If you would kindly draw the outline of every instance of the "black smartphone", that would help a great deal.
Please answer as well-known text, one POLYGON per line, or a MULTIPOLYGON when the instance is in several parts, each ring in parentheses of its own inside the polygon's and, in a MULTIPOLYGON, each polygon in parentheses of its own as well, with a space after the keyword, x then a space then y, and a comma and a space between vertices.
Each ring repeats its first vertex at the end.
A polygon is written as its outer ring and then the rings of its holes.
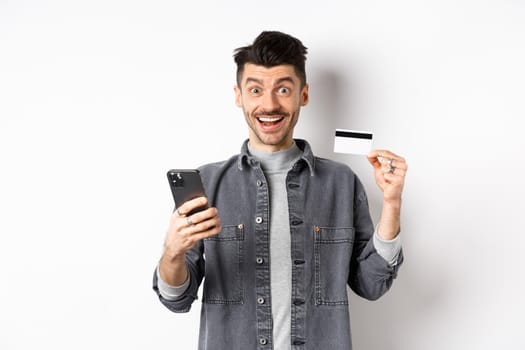
MULTIPOLYGON (((167 175, 172 193, 175 203, 175 209, 180 207, 185 202, 198 197, 206 196, 200 175, 198 170, 194 169, 172 169, 167 172, 167 175)), ((185 214, 188 216, 207 208, 207 206, 203 206, 195 209, 188 213, 185 214)))

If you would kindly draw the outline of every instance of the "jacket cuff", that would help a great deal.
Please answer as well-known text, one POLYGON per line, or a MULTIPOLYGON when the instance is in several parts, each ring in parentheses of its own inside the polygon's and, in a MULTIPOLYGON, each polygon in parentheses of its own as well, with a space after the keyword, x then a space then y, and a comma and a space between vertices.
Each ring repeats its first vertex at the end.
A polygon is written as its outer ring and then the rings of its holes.
POLYGON ((385 240, 379 237, 377 226, 375 232, 373 236, 373 243, 374 247, 379 255, 388 262, 389 266, 396 266, 398 263, 399 257, 401 250, 401 236, 397 235, 395 239, 389 240, 385 240))
POLYGON ((159 294, 165 299, 171 301, 177 300, 181 296, 185 293, 190 284, 190 278, 189 273, 186 281, 182 285, 178 286, 172 286, 168 284, 161 278, 160 273, 160 269, 158 265, 156 271, 157 277, 157 281, 159 294))

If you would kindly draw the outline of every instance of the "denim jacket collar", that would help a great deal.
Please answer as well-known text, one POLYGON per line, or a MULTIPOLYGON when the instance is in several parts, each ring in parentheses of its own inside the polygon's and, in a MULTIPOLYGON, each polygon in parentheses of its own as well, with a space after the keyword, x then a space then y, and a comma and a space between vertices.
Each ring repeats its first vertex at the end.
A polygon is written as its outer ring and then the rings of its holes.
MULTIPOLYGON (((294 169, 300 166, 302 166, 302 162, 306 163, 310 171, 311 176, 315 176, 315 158, 309 144, 306 140, 300 139, 294 139, 296 144, 303 152, 300 161, 294 165, 294 169)), ((254 157, 249 154, 248 149, 248 144, 249 140, 248 139, 244 141, 242 146, 238 161, 238 170, 243 171, 243 167, 244 163, 250 166, 258 166, 259 162, 254 157)))

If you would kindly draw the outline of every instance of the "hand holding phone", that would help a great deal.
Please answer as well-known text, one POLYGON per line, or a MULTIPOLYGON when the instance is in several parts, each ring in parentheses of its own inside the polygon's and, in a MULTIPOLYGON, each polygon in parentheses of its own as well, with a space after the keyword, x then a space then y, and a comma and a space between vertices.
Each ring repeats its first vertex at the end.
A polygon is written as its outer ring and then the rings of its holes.
POLYGON ((209 208, 206 196, 198 170, 190 169, 173 169, 168 171, 167 175, 177 210, 172 214, 164 246, 164 252, 159 264, 159 272, 162 279, 171 286, 180 286, 188 279, 188 270, 185 261, 185 254, 202 240, 219 234, 221 230, 220 219, 216 208, 209 208), (184 207, 181 213, 177 209, 184 207))
MULTIPOLYGON (((167 173, 168 180, 175 203, 175 209, 179 208, 187 201, 200 197, 206 197, 199 171, 195 169, 170 169, 167 173)), ((188 216, 207 208, 209 206, 204 206, 193 209, 189 213, 183 213, 188 216)))

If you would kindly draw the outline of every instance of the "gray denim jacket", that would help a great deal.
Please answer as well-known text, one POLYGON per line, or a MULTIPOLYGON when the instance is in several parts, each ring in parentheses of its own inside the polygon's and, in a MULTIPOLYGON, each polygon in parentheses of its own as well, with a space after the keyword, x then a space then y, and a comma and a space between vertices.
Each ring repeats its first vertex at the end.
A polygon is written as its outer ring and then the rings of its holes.
MULTIPOLYGON (((292 350, 351 350, 351 342, 347 285, 358 295, 371 300, 377 299, 389 289, 403 260, 402 252, 393 268, 377 253, 373 245, 374 226, 370 217, 366 194, 360 181, 348 166, 314 156, 308 143, 303 140, 294 140, 303 151, 303 156, 288 173, 286 181, 288 194, 292 265, 292 295, 291 328, 292 350)), ((272 349, 272 326, 269 259, 269 192, 266 179, 258 161, 249 155, 246 140, 239 154, 226 161, 206 165, 200 168, 207 195, 211 205, 217 207, 223 229, 217 236, 204 240, 187 253, 186 260, 190 275, 190 285, 183 296, 174 301, 165 300, 158 292, 156 272, 154 276, 153 287, 162 303, 173 312, 187 312, 196 298, 199 287, 204 277, 199 342, 199 350, 229 350, 272 349)))

